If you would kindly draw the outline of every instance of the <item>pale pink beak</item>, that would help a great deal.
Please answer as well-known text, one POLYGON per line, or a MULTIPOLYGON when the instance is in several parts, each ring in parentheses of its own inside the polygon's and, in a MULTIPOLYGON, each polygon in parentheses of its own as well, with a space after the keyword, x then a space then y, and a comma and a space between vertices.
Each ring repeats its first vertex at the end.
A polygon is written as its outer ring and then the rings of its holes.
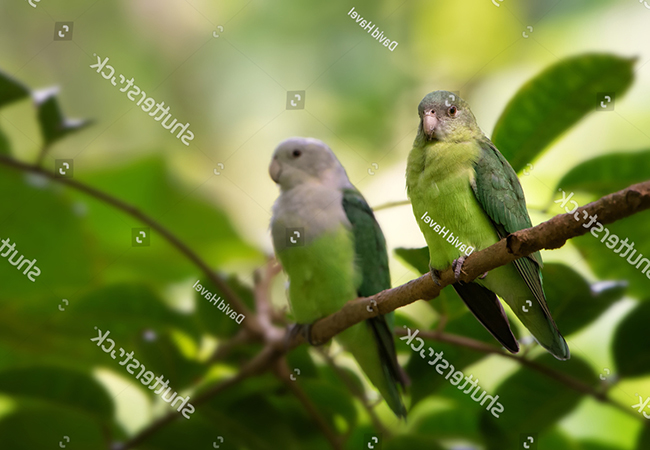
POLYGON ((424 112, 423 119, 423 130, 427 137, 430 139, 433 137, 434 131, 439 121, 434 111, 432 110, 428 110, 424 112))

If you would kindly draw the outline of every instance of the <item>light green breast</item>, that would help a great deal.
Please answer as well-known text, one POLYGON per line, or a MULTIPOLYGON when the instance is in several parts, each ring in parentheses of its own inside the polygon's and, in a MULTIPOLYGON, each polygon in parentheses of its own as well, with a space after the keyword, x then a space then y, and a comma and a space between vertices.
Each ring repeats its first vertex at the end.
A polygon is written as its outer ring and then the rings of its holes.
POLYGON ((487 215, 476 199, 470 184, 474 175, 473 164, 480 150, 474 141, 458 143, 448 143, 438 142, 422 147, 414 147, 409 155, 407 170, 407 188, 417 222, 427 242, 430 253, 430 265, 436 269, 444 269, 455 259, 462 255, 461 249, 463 245, 477 250, 482 249, 498 241, 497 235, 487 215))
POLYGON ((357 297, 357 288, 361 282, 361 276, 354 264, 355 255, 352 233, 342 225, 325 233, 305 246, 289 247, 279 252, 278 256, 290 279, 289 292, 289 300, 297 323, 311 323, 316 320, 337 311, 348 301, 357 297))

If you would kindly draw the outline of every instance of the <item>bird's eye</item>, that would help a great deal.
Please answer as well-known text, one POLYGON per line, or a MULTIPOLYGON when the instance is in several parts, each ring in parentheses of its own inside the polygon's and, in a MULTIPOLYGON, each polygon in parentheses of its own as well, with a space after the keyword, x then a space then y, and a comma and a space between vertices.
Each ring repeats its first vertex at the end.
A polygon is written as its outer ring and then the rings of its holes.
POLYGON ((457 114, 457 108, 455 106, 451 106, 448 111, 449 115, 453 117, 454 116, 457 114))
POLYGON ((298 157, 302 154, 301 150, 295 149, 292 153, 293 157, 297 158, 298 157))

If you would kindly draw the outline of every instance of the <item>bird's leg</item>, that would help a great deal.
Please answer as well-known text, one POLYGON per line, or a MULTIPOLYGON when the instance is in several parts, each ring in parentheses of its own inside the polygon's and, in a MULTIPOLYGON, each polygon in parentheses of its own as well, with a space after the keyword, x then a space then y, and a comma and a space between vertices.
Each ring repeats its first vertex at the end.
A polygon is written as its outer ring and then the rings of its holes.
POLYGON ((285 343, 285 347, 289 348, 288 347, 294 336, 298 335, 302 335, 305 340, 312 346, 318 346, 322 344, 313 342, 311 338, 311 332, 312 324, 296 324, 289 325, 289 331, 286 338, 285 343))
POLYGON ((458 282, 461 272, 465 273, 462 269, 463 264, 467 257, 463 255, 458 258, 458 259, 454 260, 452 264, 452 268, 454 269, 455 278, 458 282))
POLYGON ((430 275, 433 281, 436 285, 441 286, 440 279, 440 271, 437 270, 429 266, 430 270, 430 275))
POLYGON ((480 276, 479 275, 479 279, 485 279, 488 274, 487 270, 485 273, 480 276))

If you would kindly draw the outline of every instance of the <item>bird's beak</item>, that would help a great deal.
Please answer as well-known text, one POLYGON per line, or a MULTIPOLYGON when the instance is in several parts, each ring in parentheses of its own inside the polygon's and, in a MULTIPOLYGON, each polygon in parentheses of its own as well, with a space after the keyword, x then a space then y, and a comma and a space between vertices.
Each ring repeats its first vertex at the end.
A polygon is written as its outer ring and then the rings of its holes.
POLYGON ((271 163, 269 170, 270 177, 272 178, 275 183, 279 183, 279 180, 281 172, 281 166, 277 159, 275 158, 274 158, 271 163))
POLYGON ((439 121, 435 113, 436 112, 432 110, 428 110, 424 112, 423 119, 423 130, 429 140, 433 137, 434 131, 439 121))

